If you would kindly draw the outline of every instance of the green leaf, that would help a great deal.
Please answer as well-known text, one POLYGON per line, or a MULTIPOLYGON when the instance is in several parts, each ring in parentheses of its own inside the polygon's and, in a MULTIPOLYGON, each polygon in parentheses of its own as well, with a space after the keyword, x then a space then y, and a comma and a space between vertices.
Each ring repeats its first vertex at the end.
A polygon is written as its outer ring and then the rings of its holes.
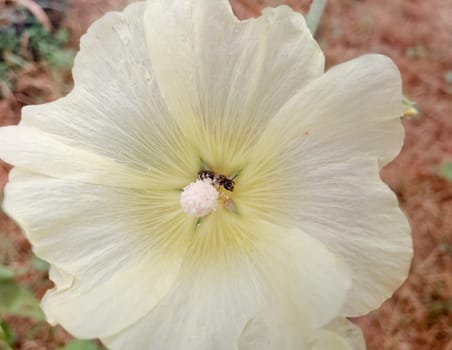
POLYGON ((0 349, 2 349, 2 344, 6 349, 10 349, 10 347, 13 343, 14 337, 12 332, 8 324, 4 321, 0 321, 0 349))
POLYGON ((45 58, 51 67, 56 68, 66 69, 72 67, 75 55, 75 51, 68 49, 57 49, 50 52, 49 53, 45 58))
POLYGON ((14 280, 15 276, 14 270, 11 268, 6 266, 0 265, 0 283, 3 281, 9 281, 14 280))
POLYGON ((17 52, 19 49, 20 45, 20 41, 15 32, 13 28, 7 27, 0 27, 0 59, 4 51, 17 52))
POLYGON ((63 45, 67 44, 70 38, 70 34, 68 30, 64 28, 61 28, 55 32, 54 37, 56 41, 60 46, 63 45))
POLYGON ((439 171, 439 176, 449 181, 452 181, 452 162, 446 162, 442 164, 439 171))
POLYGON ((34 254, 33 254, 31 259, 31 263, 34 268, 40 271, 44 272, 48 272, 50 267, 49 263, 41 259, 34 254))
POLYGON ((100 350, 100 348, 90 341, 84 340, 74 340, 69 344, 64 347, 59 348, 56 350, 100 350))
POLYGON ((11 346, 5 341, 1 339, 1 333, 0 336, 0 350, 13 350, 11 346))
POLYGON ((0 81, 8 81, 9 77, 9 68, 7 64, 3 62, 0 61, 0 81))
POLYGON ((4 266, 0 266, 0 314, 7 313, 25 317, 29 317, 37 321, 41 321, 45 319, 39 305, 38 301, 30 291, 18 283, 14 278, 14 272, 10 269, 4 266))

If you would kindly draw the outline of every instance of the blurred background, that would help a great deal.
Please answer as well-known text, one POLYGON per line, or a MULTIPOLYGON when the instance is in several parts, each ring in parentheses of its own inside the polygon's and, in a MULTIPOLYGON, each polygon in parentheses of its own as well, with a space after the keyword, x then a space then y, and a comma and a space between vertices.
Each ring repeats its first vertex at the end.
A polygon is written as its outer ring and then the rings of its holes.
MULTIPOLYGON (((399 290, 376 311, 354 320, 363 330, 370 350, 452 350, 452 0, 330 0, 328 4, 316 35, 330 66, 363 54, 373 52, 388 55, 395 61, 402 73, 405 96, 416 102, 417 114, 404 119, 406 134, 405 144, 399 156, 382 171, 382 178, 396 192, 412 226, 415 254, 409 278, 399 290)), ((51 101, 69 92, 72 88, 71 67, 80 37, 91 23, 108 11, 121 9, 132 0, 0 0, 0 126, 19 123, 22 106, 51 101)), ((45 350, 49 349, 82 350, 103 349, 99 343, 74 340, 61 328, 47 325, 40 310, 38 301, 52 284, 48 279, 48 265, 32 254, 30 245, 13 222, 0 211, 0 350, 45 350)), ((236 15, 241 19, 259 15, 263 6, 275 6, 284 3, 303 13, 309 9, 310 0, 231 0, 236 15)), ((0 189, 4 188, 10 167, 0 161, 0 189)))

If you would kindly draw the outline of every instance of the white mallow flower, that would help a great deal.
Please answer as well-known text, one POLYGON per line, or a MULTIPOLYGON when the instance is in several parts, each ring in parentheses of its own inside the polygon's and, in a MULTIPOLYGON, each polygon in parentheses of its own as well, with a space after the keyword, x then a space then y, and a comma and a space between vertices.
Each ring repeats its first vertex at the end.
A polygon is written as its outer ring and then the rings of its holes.
POLYGON ((391 295, 407 275, 411 254, 410 229, 394 195, 379 178, 379 170, 399 152, 403 139, 401 82, 398 70, 388 58, 378 55, 362 56, 324 72, 324 56, 305 25, 303 17, 288 7, 268 8, 260 18, 238 21, 226 0, 151 0, 131 5, 123 13, 109 13, 92 26, 82 40, 74 69, 75 88, 69 95, 53 103, 25 107, 20 125, 0 129, 0 157, 14 165, 5 193, 4 208, 22 227, 36 254, 51 263, 50 278, 56 283, 41 302, 48 320, 81 338, 99 337, 110 349, 159 350, 363 349, 359 333, 344 317, 366 314, 391 295))

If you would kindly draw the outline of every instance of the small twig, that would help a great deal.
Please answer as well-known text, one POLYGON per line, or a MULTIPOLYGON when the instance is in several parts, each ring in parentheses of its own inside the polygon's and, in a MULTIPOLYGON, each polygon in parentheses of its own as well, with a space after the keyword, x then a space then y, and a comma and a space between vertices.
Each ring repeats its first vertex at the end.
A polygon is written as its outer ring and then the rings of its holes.
POLYGON ((327 1, 328 0, 313 0, 312 4, 311 5, 306 19, 308 27, 314 36, 316 32, 325 8, 327 1))
POLYGON ((32 0, 14 0, 17 4, 21 5, 27 8, 33 15, 43 26, 45 28, 49 31, 53 30, 52 29, 52 26, 48 16, 42 8, 32 0))

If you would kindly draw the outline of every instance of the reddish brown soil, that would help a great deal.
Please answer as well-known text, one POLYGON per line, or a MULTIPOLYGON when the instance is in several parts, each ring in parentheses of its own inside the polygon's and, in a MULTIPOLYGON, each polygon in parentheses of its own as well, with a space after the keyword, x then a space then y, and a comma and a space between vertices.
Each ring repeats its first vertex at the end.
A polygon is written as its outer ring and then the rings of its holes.
MULTIPOLYGON (((382 171, 383 178, 399 196, 401 205, 409 218, 413 231, 415 255, 409 279, 380 309, 356 320, 365 332, 369 350, 452 350, 452 183, 438 177, 438 168, 443 161, 452 160, 452 83, 446 81, 445 76, 452 68, 452 3, 448 0, 337 0, 330 1, 317 36, 325 52, 329 66, 368 52, 384 53, 394 60, 402 72, 405 94, 418 103, 420 116, 404 120, 406 139, 403 149, 398 158, 382 171)), ((53 100, 64 92, 41 66, 32 65, 21 75, 16 91, 1 93, 5 98, 0 101, 0 125, 18 123, 20 109, 24 104, 53 100)), ((53 349, 71 338, 59 328, 52 331, 44 324, 37 324, 25 319, 9 316, 7 320, 18 337, 16 349, 53 349), (29 339, 29 329, 37 326, 33 338, 29 339)), ((73 0, 65 25, 73 32, 73 47, 77 46, 78 39, 90 23, 109 9, 121 7, 131 0, 73 0)), ((12 265, 29 265, 30 246, 10 220, 0 213, 0 255, 5 262, 12 265)), ((309 7, 309 0, 231 0, 238 18, 258 15, 264 4, 274 5, 285 3, 303 12, 309 7)), ((42 273, 33 270, 20 279, 40 296, 50 284, 42 273)), ((5 184, 9 167, 0 162, 0 189, 5 184)))

